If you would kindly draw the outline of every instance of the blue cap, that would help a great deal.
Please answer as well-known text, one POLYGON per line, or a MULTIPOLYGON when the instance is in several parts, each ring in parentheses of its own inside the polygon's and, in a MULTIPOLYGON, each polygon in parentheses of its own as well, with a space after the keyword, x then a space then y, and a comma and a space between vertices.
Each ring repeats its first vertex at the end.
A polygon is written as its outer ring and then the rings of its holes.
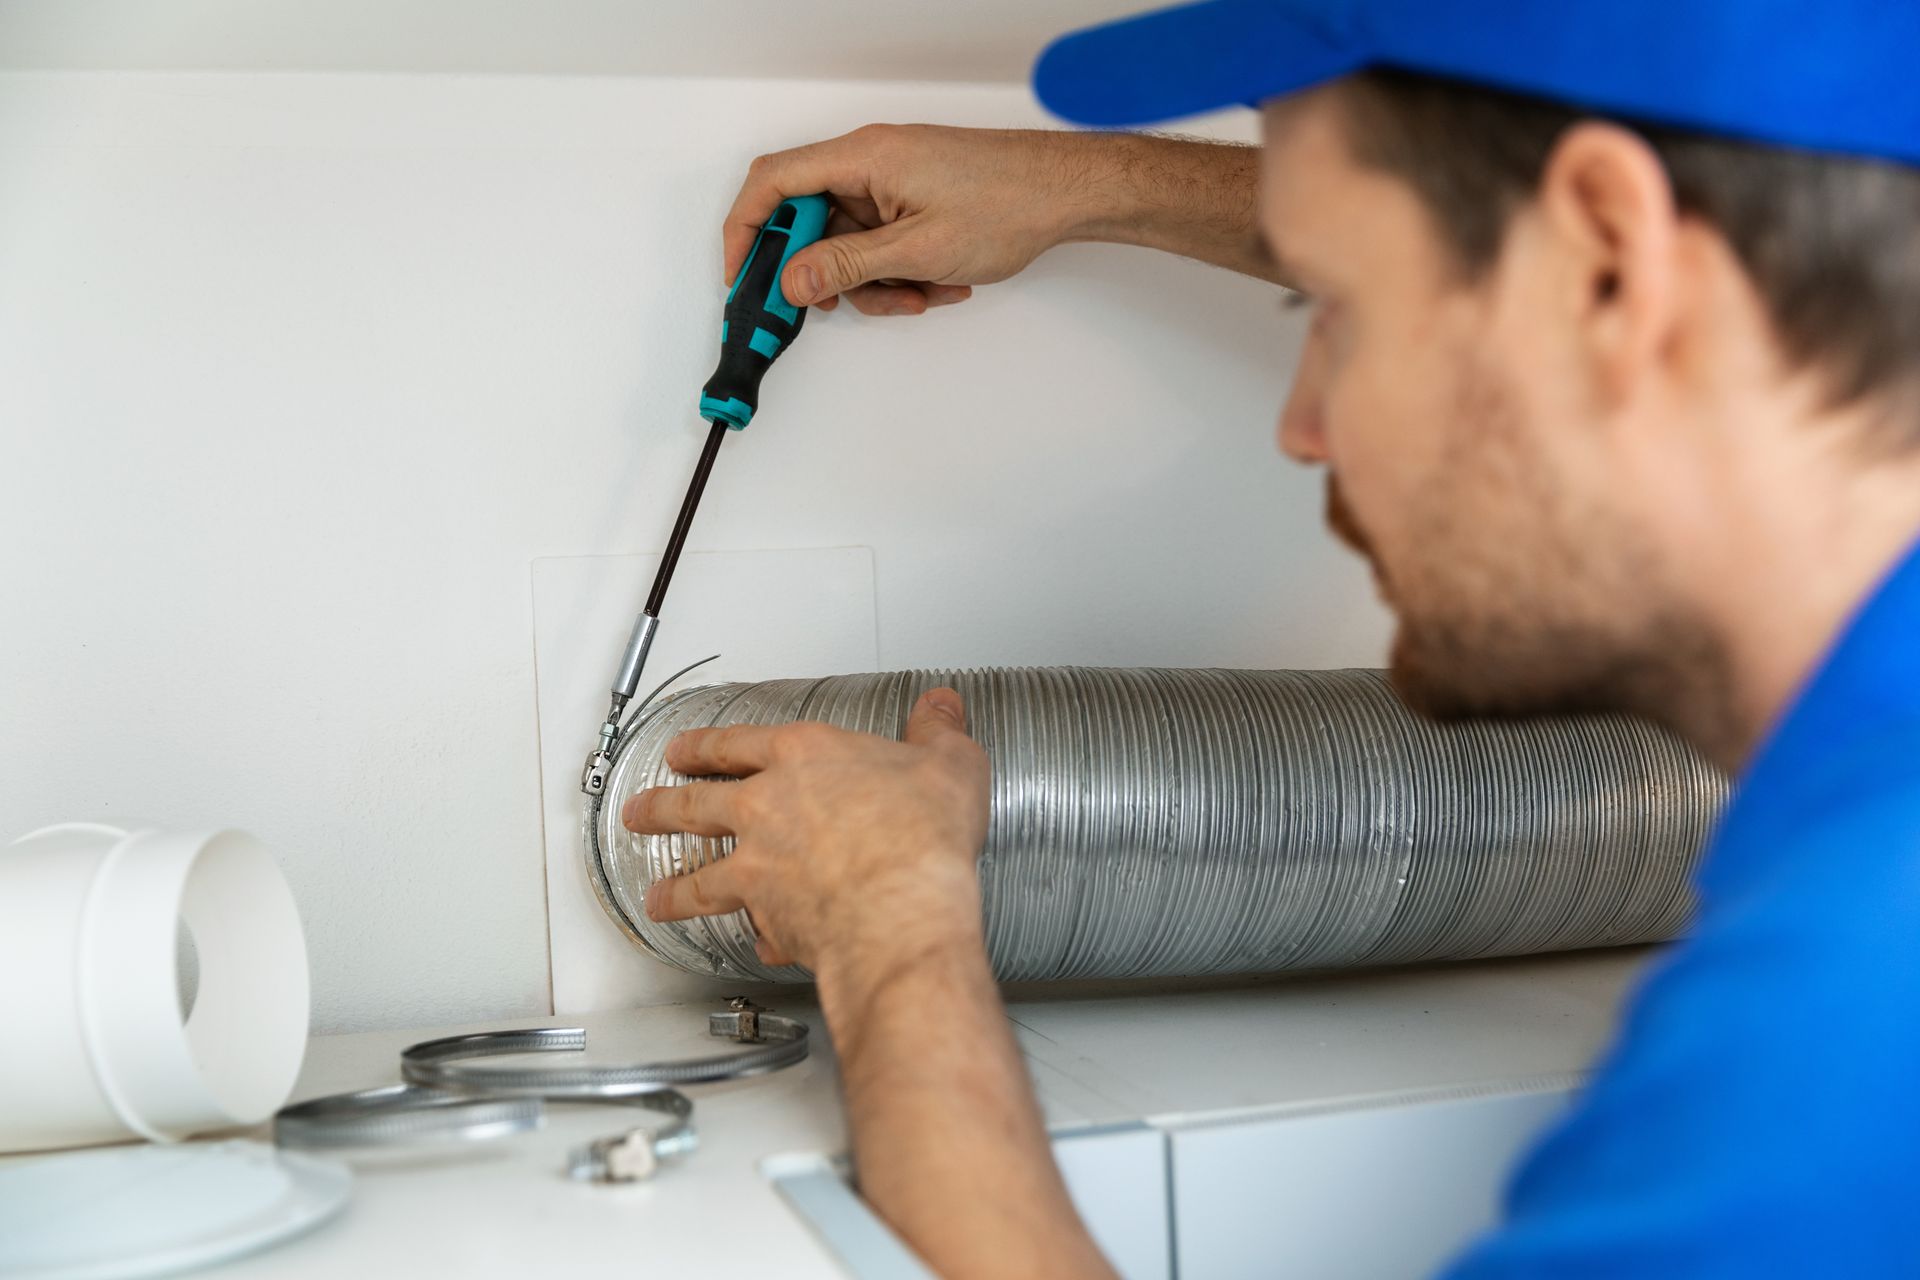
POLYGON ((1772 144, 1920 164, 1920 3, 1915 0, 1210 0, 1143 15, 1065 36, 1045 50, 1034 72, 1036 94, 1051 111, 1077 124, 1105 127, 1144 125, 1236 105, 1253 105, 1364 69, 1385 66, 1553 100, 1592 112, 1772 144))

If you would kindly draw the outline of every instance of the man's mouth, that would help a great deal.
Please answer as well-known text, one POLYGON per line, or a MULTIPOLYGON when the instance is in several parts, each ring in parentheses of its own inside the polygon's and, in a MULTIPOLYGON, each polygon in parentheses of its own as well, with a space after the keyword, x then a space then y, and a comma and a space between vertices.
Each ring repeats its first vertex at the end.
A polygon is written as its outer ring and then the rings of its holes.
POLYGON ((1347 501, 1336 477, 1329 472, 1326 491, 1326 523, 1338 539, 1373 564, 1374 558, 1370 541, 1360 526, 1347 501))
POLYGON ((1362 528, 1347 501, 1336 477, 1330 473, 1327 478, 1326 523, 1337 539, 1361 556, 1369 565, 1377 591, 1384 603, 1392 604, 1389 582, 1374 550, 1372 542, 1362 528))

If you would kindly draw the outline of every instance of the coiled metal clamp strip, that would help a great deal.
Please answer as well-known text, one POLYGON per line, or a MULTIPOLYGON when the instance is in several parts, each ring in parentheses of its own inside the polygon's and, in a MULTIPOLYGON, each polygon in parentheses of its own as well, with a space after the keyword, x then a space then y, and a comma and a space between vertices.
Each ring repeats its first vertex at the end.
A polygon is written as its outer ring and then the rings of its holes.
POLYGON ((538 1097, 485 1098, 456 1096, 403 1083, 324 1097, 280 1109, 273 1121, 274 1140, 279 1146, 307 1150, 331 1150, 408 1144, 422 1140, 483 1141, 540 1128, 544 1122, 543 1105, 538 1097))
POLYGON ((555 1098, 619 1098, 648 1093, 673 1085, 712 1083, 764 1074, 801 1062, 809 1053, 807 1024, 768 1012, 737 998, 729 1011, 709 1015, 709 1034, 754 1045, 743 1052, 655 1063, 555 1068, 464 1066, 466 1060, 500 1055, 579 1050, 586 1046, 583 1028, 528 1029, 449 1037, 415 1044, 402 1054, 402 1076, 410 1084, 452 1093, 555 1098))

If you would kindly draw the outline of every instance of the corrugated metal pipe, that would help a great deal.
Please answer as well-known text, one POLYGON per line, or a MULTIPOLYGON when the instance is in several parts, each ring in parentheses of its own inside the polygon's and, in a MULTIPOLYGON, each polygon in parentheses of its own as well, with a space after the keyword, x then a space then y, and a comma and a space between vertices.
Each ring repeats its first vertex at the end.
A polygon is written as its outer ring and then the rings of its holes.
POLYGON ((606 802, 588 817, 588 870, 604 907, 635 943, 685 970, 747 980, 803 981, 805 971, 760 964, 745 914, 671 924, 650 923, 640 907, 648 884, 727 855, 731 841, 690 836, 640 837, 620 828, 620 804, 638 789, 684 780, 663 763, 668 740, 698 726, 813 720, 897 737, 918 694, 945 684, 958 689, 994 769, 989 833, 980 864, 990 958, 1004 981, 1243 974, 1529 953, 1667 939, 1687 922, 1690 872, 1727 792, 1724 777, 1671 734, 1632 717, 1595 716, 1435 725, 1408 712, 1380 672, 1075 668, 883 673, 712 686, 680 692, 647 708, 622 743, 606 802))

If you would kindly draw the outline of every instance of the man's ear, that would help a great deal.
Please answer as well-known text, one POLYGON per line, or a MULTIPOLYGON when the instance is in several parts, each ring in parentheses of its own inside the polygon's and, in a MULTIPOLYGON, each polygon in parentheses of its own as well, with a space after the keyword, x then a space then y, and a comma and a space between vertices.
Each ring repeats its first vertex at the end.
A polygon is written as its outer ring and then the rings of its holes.
POLYGON ((1555 145, 1541 179, 1539 202, 1545 228, 1566 257, 1574 320, 1590 358, 1595 389, 1615 404, 1631 395, 1636 383, 1660 360, 1675 332, 1678 282, 1678 215, 1666 169, 1649 143, 1628 129, 1602 122, 1584 122, 1568 128, 1555 145))

